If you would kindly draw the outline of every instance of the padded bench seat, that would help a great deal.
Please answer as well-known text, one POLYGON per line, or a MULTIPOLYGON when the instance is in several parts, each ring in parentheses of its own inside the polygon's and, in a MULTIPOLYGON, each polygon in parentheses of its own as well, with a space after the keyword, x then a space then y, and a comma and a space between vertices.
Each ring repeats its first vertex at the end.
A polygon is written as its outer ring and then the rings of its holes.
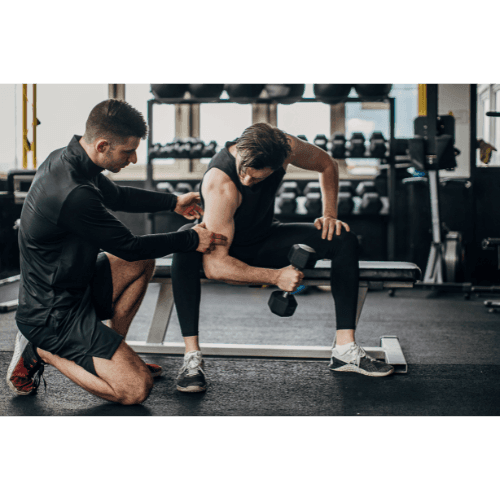
MULTIPOLYGON (((416 264, 404 262, 363 261, 362 261, 359 262, 360 271, 360 280, 365 281, 388 281, 409 282, 414 283, 421 279, 421 272, 419 268, 416 264)), ((305 279, 329 279, 331 262, 328 260, 317 261, 314 269, 308 269, 304 270, 305 279)), ((171 277, 171 258, 166 258, 162 259, 157 259, 154 278, 167 278, 171 277)), ((200 272, 202 279, 207 279, 202 270, 200 272)))
MULTIPOLYGON (((174 303, 171 278, 171 257, 156 260, 156 270, 151 281, 161 284, 156 306, 148 336, 147 342, 133 341, 127 342, 137 353, 184 354, 184 342, 164 342, 174 303)), ((411 288, 421 277, 421 270, 414 263, 392 262, 360 261, 360 276, 356 324, 360 317, 368 289, 380 289, 411 288)), ((230 344, 206 344, 200 343, 204 355, 227 356, 304 358, 323 359, 329 358, 331 354, 331 347, 317 346, 252 345, 230 344)), ((376 358, 383 359, 394 366, 396 373, 407 373, 407 365, 397 337, 385 336, 380 338, 380 347, 369 348, 364 347, 367 353, 376 358)), ((330 286, 330 261, 317 261, 314 269, 304 269, 303 284, 315 286, 330 286)), ((209 281, 201 270, 200 277, 202 282, 209 281)))

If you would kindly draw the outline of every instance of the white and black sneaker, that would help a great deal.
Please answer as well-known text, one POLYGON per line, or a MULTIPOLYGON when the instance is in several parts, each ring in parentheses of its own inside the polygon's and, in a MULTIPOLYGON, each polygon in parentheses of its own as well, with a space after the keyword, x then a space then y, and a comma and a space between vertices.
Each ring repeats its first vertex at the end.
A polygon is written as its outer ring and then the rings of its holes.
POLYGON ((184 392, 201 392, 206 390, 207 384, 205 374, 203 370, 204 364, 201 351, 191 351, 185 354, 183 365, 179 372, 177 379, 177 390, 184 392))
POLYGON ((368 356, 364 350, 354 342, 345 347, 344 349, 333 346, 331 360, 329 366, 330 370, 338 372, 353 372, 372 377, 382 377, 390 375, 394 372, 394 367, 384 362, 368 356))

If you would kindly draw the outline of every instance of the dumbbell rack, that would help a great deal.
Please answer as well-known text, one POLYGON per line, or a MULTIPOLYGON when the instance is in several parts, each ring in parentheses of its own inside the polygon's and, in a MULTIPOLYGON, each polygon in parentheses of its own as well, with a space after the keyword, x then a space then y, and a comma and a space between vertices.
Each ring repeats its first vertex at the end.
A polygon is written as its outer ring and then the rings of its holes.
MULTIPOLYGON (((386 157, 382 160, 388 167, 387 184, 388 182, 388 200, 389 204, 387 218, 387 256, 388 260, 395 260, 395 215, 394 211, 396 195, 396 140, 394 136, 395 130, 395 98, 383 96, 379 97, 374 96, 369 99, 353 98, 346 98, 342 102, 349 103, 372 102, 384 102, 389 104, 389 136, 388 141, 389 145, 386 157)), ((216 99, 212 98, 206 99, 162 98, 153 98, 148 101, 148 107, 147 118, 149 131, 148 138, 148 143, 146 177, 146 189, 154 189, 153 172, 153 158, 150 157, 149 152, 153 145, 153 110, 155 105, 168 104, 172 105, 181 104, 191 104, 216 103, 220 104, 236 102, 240 104, 278 104, 283 102, 279 100, 258 98, 259 99, 249 99, 247 103, 240 100, 236 101, 228 99, 216 99)), ((317 102, 323 102, 317 98, 301 98, 297 100, 295 98, 293 104, 317 102)), ((193 162, 191 159, 185 161, 193 162)))

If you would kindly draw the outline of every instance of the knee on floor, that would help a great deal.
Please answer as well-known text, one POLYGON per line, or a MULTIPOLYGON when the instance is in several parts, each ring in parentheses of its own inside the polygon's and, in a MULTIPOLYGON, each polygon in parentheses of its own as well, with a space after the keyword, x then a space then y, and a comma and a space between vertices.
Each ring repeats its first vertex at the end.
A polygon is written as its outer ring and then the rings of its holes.
POLYGON ((153 377, 148 373, 133 382, 135 383, 126 388, 122 388, 117 391, 119 403, 123 405, 130 405, 141 404, 148 398, 153 386, 153 377))

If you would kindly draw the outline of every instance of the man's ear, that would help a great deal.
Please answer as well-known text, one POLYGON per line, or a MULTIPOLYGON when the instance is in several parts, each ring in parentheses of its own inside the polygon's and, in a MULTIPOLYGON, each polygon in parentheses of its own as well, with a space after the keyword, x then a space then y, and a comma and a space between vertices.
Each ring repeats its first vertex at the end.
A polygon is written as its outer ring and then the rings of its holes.
POLYGON ((109 142, 105 139, 98 139, 95 144, 95 148, 97 152, 102 154, 107 152, 109 150, 110 146, 109 142))

